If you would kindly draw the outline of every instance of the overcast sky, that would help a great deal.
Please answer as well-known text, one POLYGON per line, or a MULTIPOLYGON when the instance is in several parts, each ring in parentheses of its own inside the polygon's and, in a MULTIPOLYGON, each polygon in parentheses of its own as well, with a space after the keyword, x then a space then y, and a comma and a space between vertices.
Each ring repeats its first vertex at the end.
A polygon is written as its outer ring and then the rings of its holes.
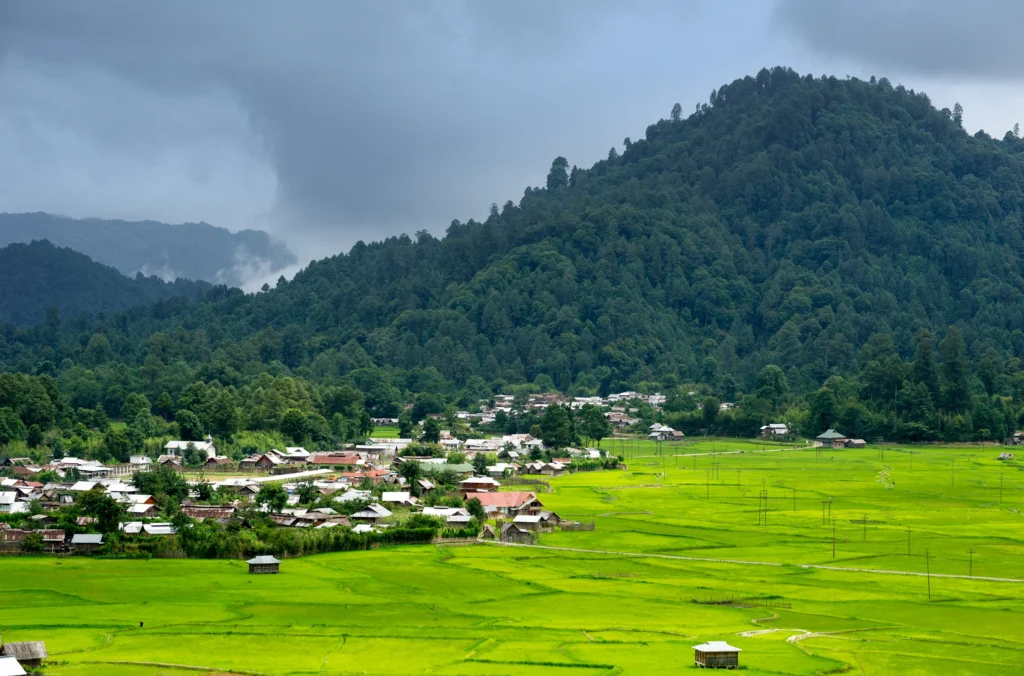
POLYGON ((67 215, 206 222, 234 229, 257 227, 283 238, 304 260, 346 250, 352 243, 425 228, 441 235, 452 219, 483 218, 491 202, 518 201, 525 186, 541 184, 553 158, 562 154, 573 164, 587 167, 628 136, 637 139, 678 100, 686 113, 721 84, 779 63, 816 74, 879 76, 928 92, 938 107, 964 104, 966 126, 1000 135, 1013 126, 1024 101, 1024 42, 1018 38, 1024 7, 1019 0, 635 0, 425 0, 356 2, 340 0, 153 0, 3 0, 0 14, 0 211, 48 211, 67 215))

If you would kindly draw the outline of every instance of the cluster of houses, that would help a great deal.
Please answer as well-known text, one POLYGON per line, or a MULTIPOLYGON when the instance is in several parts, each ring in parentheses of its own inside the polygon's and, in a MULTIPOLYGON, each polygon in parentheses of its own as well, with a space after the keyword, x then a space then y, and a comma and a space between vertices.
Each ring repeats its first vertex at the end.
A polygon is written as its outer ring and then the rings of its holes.
MULTIPOLYGON (((472 464, 449 464, 445 458, 401 456, 395 454, 409 442, 403 439, 374 440, 372 444, 341 452, 311 453, 300 447, 269 451, 243 459, 240 468, 259 470, 265 475, 229 476, 208 483, 220 496, 231 495, 229 504, 197 505, 198 489, 192 491, 193 500, 182 503, 181 512, 198 521, 213 520, 226 525, 245 503, 253 500, 265 482, 282 483, 290 495, 285 508, 268 516, 281 527, 308 528, 350 527, 357 532, 368 532, 386 525, 397 509, 441 517, 449 528, 462 528, 472 517, 465 508, 438 508, 421 506, 421 499, 439 488, 431 477, 442 471, 455 476, 462 499, 477 498, 488 517, 511 522, 514 535, 557 525, 561 519, 545 510, 533 492, 499 492, 502 478, 520 475, 557 476, 569 470, 574 458, 602 458, 598 449, 567 449, 566 456, 548 461, 522 459, 538 441, 526 434, 466 441, 467 456, 502 448, 507 460, 490 465, 478 476, 472 464), (357 500, 368 504, 357 510, 330 507, 302 508, 296 488, 305 481, 334 504, 357 500), (401 464, 410 462, 422 465, 414 487, 402 475, 401 464)), ((25 528, 0 527, 0 548, 20 548, 34 532, 43 535, 43 550, 54 552, 91 552, 105 544, 101 534, 66 534, 63 530, 48 527, 55 525, 54 511, 74 503, 81 493, 98 489, 124 506, 124 520, 118 528, 126 536, 174 536, 174 525, 161 520, 161 511, 153 495, 142 494, 129 480, 96 470, 89 479, 41 482, 19 477, 0 478, 0 514, 29 514, 37 504, 41 512, 29 517, 25 528)), ((144 471, 190 451, 195 442, 170 442, 165 446, 166 456, 156 463, 136 461, 132 471, 144 471)), ((53 467, 58 472, 82 465, 72 459, 65 459, 53 467)), ((219 458, 211 441, 201 449, 212 463, 219 458)), ((81 517, 77 525, 87 530, 95 519, 81 517)))
MULTIPOLYGON (((460 411, 456 413, 457 419, 470 423, 487 424, 494 423, 499 413, 510 415, 514 413, 531 411, 539 413, 551 405, 563 405, 575 409, 590 405, 612 409, 606 415, 613 426, 620 427, 636 424, 640 419, 628 417, 629 406, 641 401, 658 410, 665 403, 666 397, 660 393, 648 394, 632 391, 618 393, 610 394, 606 397, 572 397, 557 393, 540 393, 528 395, 525 402, 516 403, 514 394, 500 394, 495 396, 493 407, 484 402, 478 412, 460 411)), ((398 418, 372 418, 375 425, 398 425, 398 418)))

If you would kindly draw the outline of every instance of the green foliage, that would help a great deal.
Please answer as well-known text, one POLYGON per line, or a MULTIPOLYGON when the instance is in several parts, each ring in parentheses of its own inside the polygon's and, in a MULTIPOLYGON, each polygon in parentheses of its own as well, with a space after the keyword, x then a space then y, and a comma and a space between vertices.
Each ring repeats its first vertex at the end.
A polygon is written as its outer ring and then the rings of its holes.
MULTIPOLYGON (((965 133, 954 111, 936 110, 925 95, 879 80, 803 77, 784 67, 724 84, 688 118, 677 109, 607 160, 581 170, 557 157, 544 185, 478 222, 452 222, 444 238, 397 236, 313 263, 291 280, 257 295, 217 286, 191 301, 177 297, 93 320, 62 321, 52 312, 31 329, 5 328, 0 339, 0 407, 12 409, 26 429, 100 428, 99 413, 114 417, 137 410, 143 396, 166 419, 174 408, 182 439, 201 439, 209 431, 227 439, 240 430, 281 433, 294 441, 328 447, 368 435, 370 414, 400 417, 400 434, 411 437, 413 421, 471 406, 501 390, 514 392, 513 415, 499 415, 498 432, 533 430, 557 448, 603 432, 570 415, 546 412, 542 423, 523 411, 527 392, 546 390, 602 394, 641 386, 670 393, 665 412, 686 428, 756 432, 757 423, 792 412, 808 430, 843 421, 885 437, 940 435, 955 415, 958 435, 994 438, 1009 427, 1003 400, 1014 402, 1009 420, 1019 419, 1024 400, 1024 263, 1024 144, 1012 133, 1000 140, 965 133), (700 417, 682 384, 738 406, 720 415, 705 405, 700 417), (835 375, 849 384, 843 391, 817 392, 835 375)), ((636 411, 646 426, 656 418, 649 406, 636 411)), ((133 444, 138 444, 137 416, 128 420, 133 444)), ((13 420, 0 437, 22 434, 13 420)))
POLYGON ((117 532, 120 522, 124 519, 125 510, 123 505, 108 495, 102 486, 98 486, 81 494, 76 498, 76 505, 83 515, 97 518, 97 529, 102 533, 108 534, 117 532))
POLYGON ((299 410, 294 408, 290 408, 283 413, 280 424, 280 429, 282 433, 292 438, 295 443, 301 443, 307 433, 308 429, 306 416, 299 410))
POLYGON ((423 425, 423 432, 421 438, 425 443, 438 443, 440 439, 440 425, 436 419, 427 417, 423 425))
POLYGON ((0 321, 25 326, 47 321, 47 310, 55 308, 61 317, 76 318, 83 314, 111 313, 178 296, 195 298, 210 286, 206 283, 181 280, 169 283, 155 277, 126 277, 115 269, 95 262, 88 257, 71 249, 55 247, 45 239, 26 244, 16 243, 0 248, 0 321))
POLYGON ((256 503, 273 512, 279 512, 286 507, 288 497, 287 493, 281 485, 274 483, 264 483, 260 488, 255 498, 256 503))
POLYGON ((572 444, 576 437, 570 410, 560 405, 551 405, 546 408, 540 422, 541 436, 545 446, 557 449, 566 447, 572 444))
POLYGON ((202 422, 196 414, 189 410, 179 410, 175 415, 175 419, 178 425, 180 439, 184 441, 198 441, 203 439, 204 433, 204 427, 202 422))
POLYGON ((166 505, 170 500, 177 505, 189 497, 189 484, 182 474, 167 466, 162 465, 150 471, 135 473, 132 478, 132 483, 141 493, 153 495, 159 503, 166 505))
POLYGON ((589 440, 595 445, 600 445, 600 440, 612 434, 612 426, 600 408, 588 404, 581 407, 577 413, 577 428, 581 436, 589 440))

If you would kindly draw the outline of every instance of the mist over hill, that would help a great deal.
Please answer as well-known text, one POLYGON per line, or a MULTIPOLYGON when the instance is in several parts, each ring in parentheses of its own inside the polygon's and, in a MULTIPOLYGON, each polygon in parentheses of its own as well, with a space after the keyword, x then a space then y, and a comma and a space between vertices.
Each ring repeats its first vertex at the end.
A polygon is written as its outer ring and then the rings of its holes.
POLYGON ((155 275, 170 282, 177 278, 194 279, 240 287, 255 278, 269 278, 275 272, 295 263, 295 257, 283 244, 272 241, 265 231, 245 230, 236 233, 204 223, 167 224, 154 221, 133 222, 98 219, 74 219, 43 213, 4 214, 0 215, 0 247, 10 243, 46 239, 58 246, 68 247, 131 276, 139 272, 146 276, 155 275))

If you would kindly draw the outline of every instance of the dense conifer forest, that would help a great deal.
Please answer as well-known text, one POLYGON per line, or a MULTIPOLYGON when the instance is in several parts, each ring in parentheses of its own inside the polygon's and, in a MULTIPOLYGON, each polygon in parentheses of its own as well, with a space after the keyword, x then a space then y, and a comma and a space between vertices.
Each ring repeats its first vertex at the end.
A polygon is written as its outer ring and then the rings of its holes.
POLYGON ((126 277, 115 269, 92 261, 89 257, 68 248, 56 247, 47 240, 22 244, 12 244, 0 249, 0 322, 24 326, 40 323, 46 320, 48 311, 66 318, 87 314, 112 314, 131 307, 178 296, 194 299, 211 285, 205 283, 179 279, 171 283, 138 274, 133 278, 126 277))
POLYGON ((118 417, 129 393, 143 394, 170 421, 183 410, 205 431, 280 428, 289 409, 304 415, 306 438, 327 445, 350 434, 363 412, 391 416, 414 400, 414 416, 471 406, 501 390, 555 390, 584 395, 631 389, 668 393, 665 416, 681 427, 751 435, 762 423, 779 418, 810 434, 837 424, 850 436, 911 440, 1001 438, 1016 428, 1024 401, 1024 231, 1024 144, 1015 130, 998 137, 964 131, 962 109, 936 109, 926 95, 880 80, 815 78, 777 67, 724 85, 686 117, 678 104, 640 139, 610 149, 607 159, 582 170, 558 156, 543 187, 527 188, 520 202, 493 206, 485 221, 452 222, 442 239, 425 232, 355 245, 350 252, 312 263, 292 280, 254 294, 217 286, 195 301, 177 297, 98 319, 56 317, 31 328, 0 328, 0 367, 40 386, 71 421, 79 408, 118 417), (724 414, 695 404, 704 399, 738 403, 724 414))

